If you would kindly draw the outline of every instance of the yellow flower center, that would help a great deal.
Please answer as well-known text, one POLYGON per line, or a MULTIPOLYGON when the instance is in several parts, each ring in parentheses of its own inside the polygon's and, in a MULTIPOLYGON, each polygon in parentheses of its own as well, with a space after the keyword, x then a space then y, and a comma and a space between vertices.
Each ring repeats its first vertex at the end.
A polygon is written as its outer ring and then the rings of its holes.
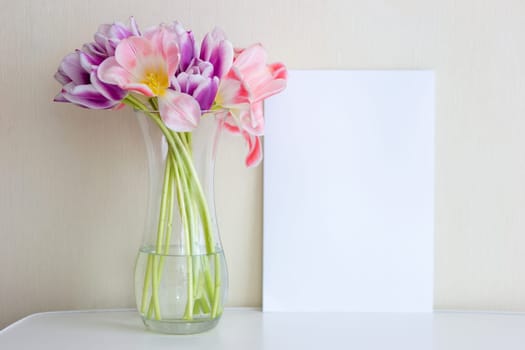
POLYGON ((165 91, 169 86, 169 79, 165 71, 158 69, 156 70, 151 70, 145 73, 145 77, 142 81, 142 83, 147 85, 151 90, 155 96, 160 96, 164 95, 165 91))

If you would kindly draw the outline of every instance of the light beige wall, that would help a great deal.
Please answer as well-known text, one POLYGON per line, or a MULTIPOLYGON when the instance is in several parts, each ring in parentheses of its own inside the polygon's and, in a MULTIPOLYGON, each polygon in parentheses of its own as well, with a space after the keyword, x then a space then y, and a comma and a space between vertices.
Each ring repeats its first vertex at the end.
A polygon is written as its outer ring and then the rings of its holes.
MULTIPOLYGON (((0 167, 0 327, 33 312, 59 309, 133 307, 132 266, 141 235, 145 174, 145 156, 139 130, 130 112, 96 112, 50 102, 60 86, 51 79, 61 57, 90 39, 99 23, 125 19, 132 13, 143 27, 178 18, 200 37, 214 25, 220 25, 239 47, 260 40, 269 50, 272 60, 284 60, 291 68, 364 69, 435 69, 437 78, 436 163, 436 307, 525 311, 525 116, 525 20, 525 2, 500 0, 309 1, 265 0, 119 1, 3 1, 0 13, 0 167)), ((261 301, 261 169, 247 170, 242 167, 243 145, 231 137, 223 142, 217 172, 217 207, 231 274, 230 306, 258 306, 261 301)))

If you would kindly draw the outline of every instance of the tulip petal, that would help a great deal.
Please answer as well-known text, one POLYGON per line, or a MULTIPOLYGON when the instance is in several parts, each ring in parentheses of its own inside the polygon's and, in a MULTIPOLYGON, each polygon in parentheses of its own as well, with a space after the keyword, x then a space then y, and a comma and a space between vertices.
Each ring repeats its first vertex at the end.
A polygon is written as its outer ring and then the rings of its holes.
POLYGON ((200 83, 194 91, 192 95, 198 101, 201 110, 206 111, 210 109, 217 94, 218 87, 219 81, 218 77, 214 77, 213 79, 207 78, 200 82, 200 83))
POLYGON ((266 64, 267 54, 262 45, 256 44, 240 52, 236 59, 232 68, 227 76, 229 79, 242 81, 243 87, 248 93, 249 98, 251 102, 256 102, 261 101, 269 97, 282 91, 286 86, 286 80, 287 76, 286 67, 281 63, 266 64))
POLYGON ((198 125, 200 118, 200 107, 197 101, 192 96, 172 90, 167 90, 163 96, 159 96, 159 109, 161 117, 167 127, 174 131, 183 132, 188 132, 193 130, 198 125))
POLYGON ((286 88, 286 80, 282 79, 272 80, 268 81, 264 84, 260 84, 256 89, 252 91, 252 102, 257 102, 261 101, 282 91, 286 88))
POLYGON ((140 60, 143 65, 147 57, 153 56, 154 52, 153 48, 151 44, 147 39, 140 37, 131 37, 121 41, 117 47, 115 53, 115 61, 125 70, 133 74, 137 69, 140 60))
POLYGON ((67 84, 72 81, 63 71, 60 67, 59 68, 55 74, 54 77, 57 81, 63 85, 67 84))
POLYGON ((234 54, 233 46, 226 38, 225 34, 219 28, 215 28, 212 32, 207 34, 204 38, 201 47, 200 59, 210 62, 214 68, 214 76, 220 78, 229 71, 232 65, 234 54))
MULTIPOLYGON (((234 66, 238 68, 239 71, 250 73, 256 72, 262 67, 266 67, 267 55, 266 50, 259 44, 255 44, 243 50, 235 59, 234 66)), ((244 73, 243 75, 247 75, 249 79, 251 74, 244 73)), ((258 74, 254 76, 254 77, 258 77, 258 74)))
POLYGON ((175 21, 170 25, 168 26, 169 30, 175 33, 178 40, 178 43, 180 54, 179 72, 184 72, 189 67, 192 60, 195 56, 197 50, 195 46, 195 41, 193 33, 184 29, 181 23, 175 21))
POLYGON ((83 85, 73 85, 73 82, 64 86, 61 93, 64 99, 70 102, 86 108, 95 109, 105 109, 113 107, 117 102, 115 101, 111 101, 107 99, 91 85, 87 84, 83 85))
POLYGON ((89 80, 89 75, 83 68, 80 62, 80 56, 78 50, 65 56, 60 65, 59 69, 67 76, 76 84, 78 85, 82 84, 86 84, 89 80))
POLYGON ((91 82, 94 87, 105 97, 110 100, 118 101, 122 100, 125 96, 126 92, 122 90, 119 86, 112 84, 108 84, 101 81, 98 77, 96 70, 91 73, 91 82))
POLYGON ((57 94, 53 100, 55 102, 70 102, 63 96, 62 92, 61 92, 57 94))
POLYGON ((239 127, 233 123, 232 119, 229 119, 227 117, 223 123, 224 128, 228 131, 234 134, 239 134, 241 131, 239 127))
POLYGON ((283 63, 277 62, 271 64, 269 64, 268 67, 270 70, 274 79, 282 79, 286 80, 287 78, 287 71, 286 67, 283 63))
POLYGON ((97 71, 98 78, 104 83, 118 85, 121 89, 126 90, 134 91, 149 97, 154 96, 154 94, 146 84, 138 83, 136 77, 131 73, 120 65, 114 57, 107 58, 98 68, 97 71))
POLYGON ((132 15, 129 20, 130 24, 131 34, 132 32, 133 36, 140 36, 141 34, 141 33, 134 17, 132 15))
POLYGON ((126 84, 130 83, 133 78, 132 74, 121 66, 113 56, 107 59, 98 67, 97 72, 98 77, 101 81, 105 83, 118 85, 121 87, 126 84))
MULTIPOLYGON (((112 76, 107 77, 112 83, 102 81, 98 74, 98 67, 109 57, 113 58, 117 45, 124 39, 133 35, 141 35, 133 18, 130 18, 130 26, 119 23, 101 25, 95 36, 95 41, 83 45, 81 50, 77 50, 63 59, 55 77, 63 86, 63 90, 54 99, 58 102, 71 102, 89 108, 118 108, 122 99, 126 93, 119 87, 117 82, 124 86, 131 81, 130 77, 116 77, 113 69, 109 69, 111 65, 111 60, 105 64, 112 76), (91 88, 87 89, 88 84, 91 88)), ((134 90, 142 91, 139 87, 134 90)))
POLYGON ((225 79, 221 81, 219 89, 219 99, 218 103, 225 107, 228 107, 236 104, 247 103, 249 102, 249 93, 246 89, 244 85, 241 81, 234 79, 225 79))
POLYGON ((245 132, 243 135, 247 143, 248 147, 248 154, 245 160, 246 167, 255 167, 261 162, 262 158, 262 150, 260 138, 257 136, 251 135, 245 132))
MULTIPOLYGON (((149 43, 154 51, 154 55, 161 54, 166 66, 169 78, 170 77, 175 74, 179 64, 180 58, 179 47, 178 49, 176 35, 163 25, 153 30, 146 33, 144 40, 149 43)), ((138 51, 139 53, 144 54, 144 58, 137 55, 141 60, 145 61, 140 63, 146 66, 146 61, 149 60, 147 51, 138 51)))
POLYGON ((136 23, 133 17, 131 17, 129 27, 121 23, 105 24, 100 25, 94 37, 96 45, 100 47, 105 54, 105 57, 115 56, 115 50, 117 46, 122 40, 131 36, 140 36, 140 32, 136 23))
POLYGON ((263 105, 263 101, 251 104, 249 110, 248 110, 240 116, 240 122, 242 126, 242 129, 253 135, 260 136, 264 135, 264 122, 263 105))

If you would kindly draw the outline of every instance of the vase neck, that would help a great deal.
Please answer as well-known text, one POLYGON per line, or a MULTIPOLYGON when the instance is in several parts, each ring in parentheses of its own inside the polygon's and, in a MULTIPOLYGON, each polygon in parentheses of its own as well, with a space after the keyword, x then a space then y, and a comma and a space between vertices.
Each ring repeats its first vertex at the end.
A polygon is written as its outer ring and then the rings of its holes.
POLYGON ((211 115, 202 118, 198 127, 192 133, 175 132, 159 126, 160 116, 153 114, 147 115, 141 112, 136 112, 145 143, 147 152, 149 176, 149 184, 148 209, 145 221, 143 245, 160 252, 169 252, 169 254, 209 254, 221 250, 221 245, 215 211, 214 190, 214 166, 221 128, 216 118, 211 115))

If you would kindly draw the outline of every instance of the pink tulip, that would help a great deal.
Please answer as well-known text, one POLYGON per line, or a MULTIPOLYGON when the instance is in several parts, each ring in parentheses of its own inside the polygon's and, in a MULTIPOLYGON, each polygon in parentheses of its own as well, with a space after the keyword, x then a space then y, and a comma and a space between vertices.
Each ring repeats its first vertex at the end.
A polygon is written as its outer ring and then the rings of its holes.
POLYGON ((221 80, 216 100, 216 108, 224 110, 218 114, 224 119, 224 125, 229 131, 241 134, 245 139, 248 145, 249 153, 246 159, 247 166, 256 166, 262 158, 261 144, 259 138, 264 133, 263 100, 283 90, 286 86, 287 73, 286 68, 282 63, 267 64, 267 53, 261 45, 257 44, 246 49, 237 51, 231 70, 221 80))
POLYGON ((167 30, 164 26, 160 26, 146 33, 143 37, 133 36, 121 41, 115 49, 115 56, 107 59, 99 66, 98 73, 100 80, 106 83, 118 85, 121 89, 151 97, 157 96, 160 115, 166 126, 175 131, 181 131, 185 132, 193 130, 198 124, 201 112, 198 102, 192 96, 170 89, 170 80, 179 67, 180 55, 175 35, 172 31, 167 30))

